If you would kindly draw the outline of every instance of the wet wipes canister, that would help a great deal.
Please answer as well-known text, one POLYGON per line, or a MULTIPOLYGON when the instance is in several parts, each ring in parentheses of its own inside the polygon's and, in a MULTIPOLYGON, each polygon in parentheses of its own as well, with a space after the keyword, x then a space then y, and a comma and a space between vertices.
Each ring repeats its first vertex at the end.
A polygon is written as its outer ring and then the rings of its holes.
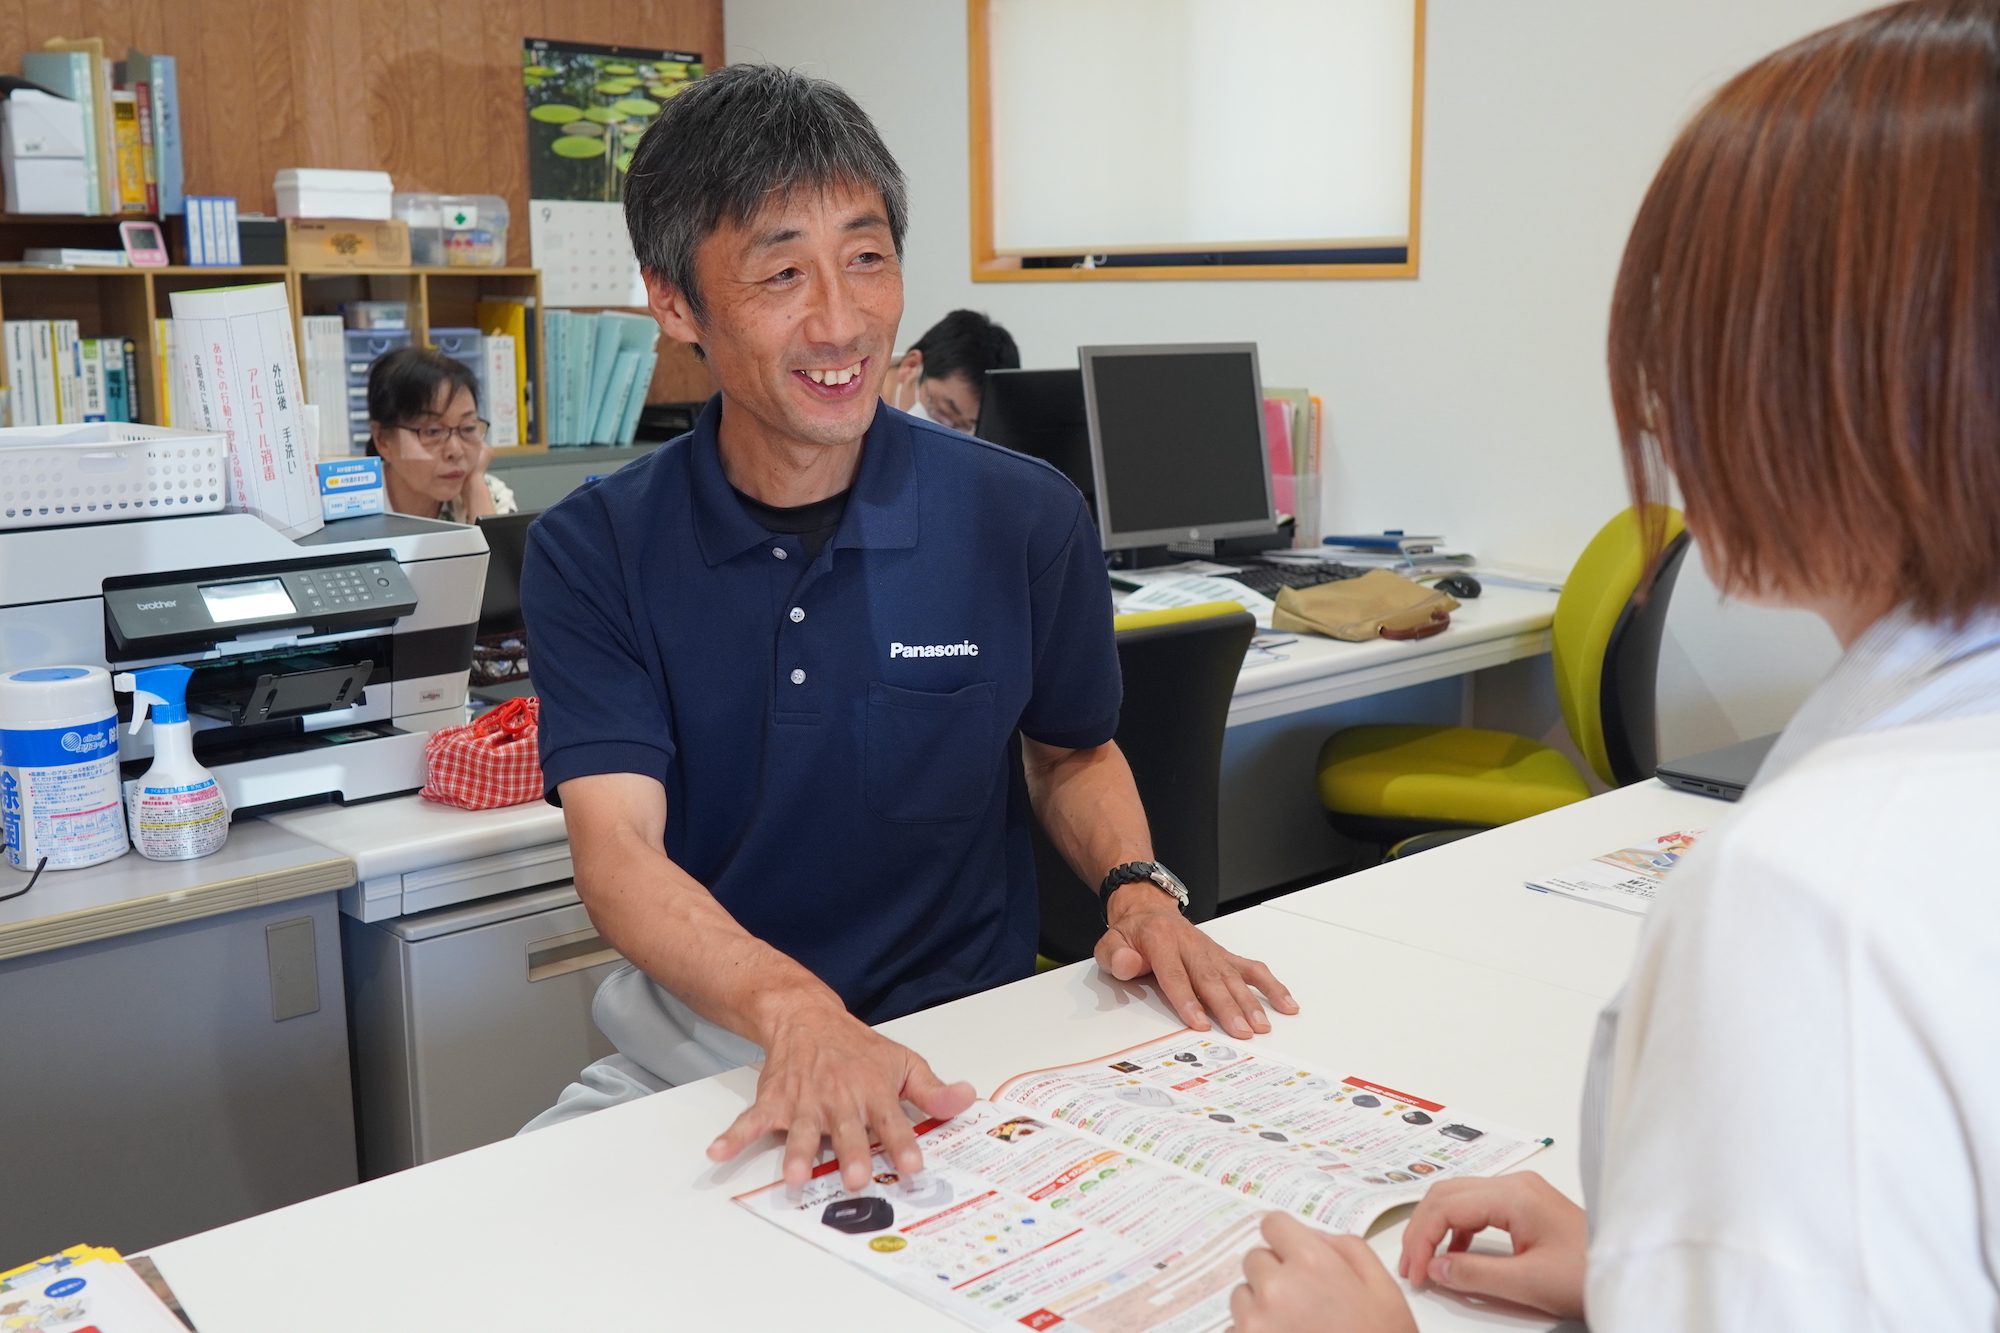
POLYGON ((5 839, 5 860, 16 868, 32 870, 45 856, 49 870, 77 868, 123 855, 128 845, 118 760, 117 718, 108 670, 93 666, 52 666, 0 672, 0 835, 5 839))

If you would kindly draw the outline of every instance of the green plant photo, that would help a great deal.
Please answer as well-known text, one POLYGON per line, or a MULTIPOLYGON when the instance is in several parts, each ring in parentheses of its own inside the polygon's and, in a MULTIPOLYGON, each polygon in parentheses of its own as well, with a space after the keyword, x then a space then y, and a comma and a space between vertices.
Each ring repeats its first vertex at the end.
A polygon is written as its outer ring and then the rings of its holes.
POLYGON ((529 197, 533 199, 618 202, 637 143, 665 102, 705 72, 699 53, 526 39, 523 45, 522 73, 528 132, 529 197))

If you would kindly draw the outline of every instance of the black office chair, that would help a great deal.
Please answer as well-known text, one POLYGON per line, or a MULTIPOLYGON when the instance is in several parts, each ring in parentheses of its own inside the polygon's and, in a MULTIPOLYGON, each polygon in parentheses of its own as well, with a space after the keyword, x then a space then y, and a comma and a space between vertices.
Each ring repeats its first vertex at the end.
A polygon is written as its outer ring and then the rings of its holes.
MULTIPOLYGON (((1130 764, 1150 827, 1155 857, 1183 880, 1190 894, 1189 917, 1200 922, 1215 916, 1219 890, 1219 787, 1221 755, 1230 699, 1256 624, 1252 616, 1230 602, 1118 618, 1117 641, 1124 691, 1116 740, 1130 764)), ((1089 958, 1103 931, 1095 886, 1081 883, 1037 826, 1034 834, 1041 909, 1040 947, 1043 957, 1062 964, 1089 958)))

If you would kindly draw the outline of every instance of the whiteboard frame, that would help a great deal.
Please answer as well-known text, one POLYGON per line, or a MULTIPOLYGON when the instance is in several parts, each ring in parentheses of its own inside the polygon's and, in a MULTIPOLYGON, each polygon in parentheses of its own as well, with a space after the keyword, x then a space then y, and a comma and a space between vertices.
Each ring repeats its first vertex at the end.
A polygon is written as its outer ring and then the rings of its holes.
MULTIPOLYGON (((976 282, 1025 281, 1071 281, 1416 278, 1419 272, 1425 58, 1426 0, 1413 0, 1416 26, 1412 75, 1412 118, 1409 229, 1406 262, 1391 263, 1146 266, 1086 268, 1024 268, 1020 257, 997 254, 994 246, 990 0, 967 0, 970 179, 970 278, 976 282)), ((1182 247, 1157 246, 1117 246, 1118 253, 1178 253, 1182 247)), ((1254 245, 1259 249, 1288 249, 1282 237, 1254 245)), ((1249 243, 1228 248, 1252 248, 1249 243)))

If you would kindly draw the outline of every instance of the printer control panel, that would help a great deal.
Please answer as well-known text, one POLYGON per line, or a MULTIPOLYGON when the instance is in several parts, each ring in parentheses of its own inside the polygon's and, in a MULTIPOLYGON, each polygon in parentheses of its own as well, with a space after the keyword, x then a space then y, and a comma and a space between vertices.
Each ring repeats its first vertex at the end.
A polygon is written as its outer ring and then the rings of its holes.
POLYGON ((296 592, 295 600, 300 610, 314 614, 332 611, 363 609, 414 600, 407 580, 396 561, 295 572, 284 577, 296 592))
POLYGON ((291 630, 318 635, 387 624, 414 611, 418 600, 406 574, 393 558, 385 554, 375 558, 323 561, 301 567, 189 571, 147 579, 106 580, 104 591, 106 627, 120 658, 160 655, 254 635, 261 629, 291 630))

